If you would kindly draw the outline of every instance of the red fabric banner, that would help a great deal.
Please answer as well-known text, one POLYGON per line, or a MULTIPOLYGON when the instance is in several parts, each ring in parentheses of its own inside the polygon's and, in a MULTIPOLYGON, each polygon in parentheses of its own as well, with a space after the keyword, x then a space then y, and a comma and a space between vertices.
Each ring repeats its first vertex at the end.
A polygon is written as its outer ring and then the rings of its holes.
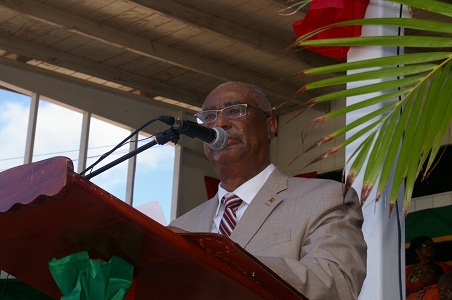
MULTIPOLYGON (((296 37, 298 37, 317 29, 335 23, 350 20, 364 18, 366 10, 370 0, 312 0, 310 7, 304 19, 294 22, 293 27, 296 37)), ((361 26, 346 26, 342 27, 335 27, 322 32, 309 39, 324 39, 333 38, 356 37, 361 35, 361 26)), ((336 47, 307 47, 307 49, 325 56, 337 59, 345 59, 350 47, 334 46, 336 47)))

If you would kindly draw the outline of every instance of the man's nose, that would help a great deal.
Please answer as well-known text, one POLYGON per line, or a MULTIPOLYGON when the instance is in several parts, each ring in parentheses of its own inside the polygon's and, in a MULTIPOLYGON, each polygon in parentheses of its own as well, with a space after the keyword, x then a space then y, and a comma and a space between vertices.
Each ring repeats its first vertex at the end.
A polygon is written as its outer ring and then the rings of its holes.
POLYGON ((226 117, 224 115, 222 111, 220 112, 218 112, 216 120, 214 122, 214 127, 227 128, 230 126, 230 120, 226 117))

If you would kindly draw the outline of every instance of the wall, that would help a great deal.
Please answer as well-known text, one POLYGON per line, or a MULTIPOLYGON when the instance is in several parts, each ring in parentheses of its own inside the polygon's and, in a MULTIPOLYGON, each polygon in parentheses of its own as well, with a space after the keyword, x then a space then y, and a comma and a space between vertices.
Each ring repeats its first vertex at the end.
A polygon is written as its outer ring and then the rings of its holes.
MULTIPOLYGON (((345 158, 344 150, 340 150, 336 154, 311 165, 307 166, 311 161, 331 148, 337 145, 345 139, 341 135, 337 141, 331 141, 319 147, 317 147, 305 153, 303 153, 308 147, 328 134, 345 125, 345 117, 338 117, 317 128, 313 128, 308 123, 313 119, 324 114, 316 109, 312 109, 292 119, 294 113, 289 113, 279 117, 279 130, 278 135, 272 146, 273 155, 272 162, 278 166, 282 171, 289 175, 293 175, 310 172, 324 173, 344 168, 345 158), (302 141, 302 136, 306 137, 302 141)), ((344 101, 331 102, 331 108, 336 109, 344 105, 344 101)))
POLYGON ((408 213, 410 213, 426 209, 447 206, 452 205, 452 192, 448 192, 444 193, 441 193, 422 197, 414 198, 413 198, 409 208, 408 213))
MULTIPOLYGON (((187 148, 183 148, 181 153, 179 179, 179 187, 177 193, 177 203, 176 215, 179 216, 200 204, 208 199, 206 189, 204 183, 204 176, 217 177, 209 161, 205 158, 204 153, 193 151, 187 148)), ((176 195, 173 191, 173 197, 175 197, 176 195)), ((178 176, 176 172, 174 176, 178 176)), ((171 217, 174 219, 175 215, 171 217)))

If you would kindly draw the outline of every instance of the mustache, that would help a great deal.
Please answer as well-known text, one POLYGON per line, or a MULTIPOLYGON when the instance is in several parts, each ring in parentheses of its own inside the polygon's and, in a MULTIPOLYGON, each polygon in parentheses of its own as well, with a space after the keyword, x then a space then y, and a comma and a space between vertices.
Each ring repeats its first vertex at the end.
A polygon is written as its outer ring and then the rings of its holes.
POLYGON ((241 134, 237 132, 233 132, 227 131, 228 139, 242 140, 243 138, 242 134, 241 134))

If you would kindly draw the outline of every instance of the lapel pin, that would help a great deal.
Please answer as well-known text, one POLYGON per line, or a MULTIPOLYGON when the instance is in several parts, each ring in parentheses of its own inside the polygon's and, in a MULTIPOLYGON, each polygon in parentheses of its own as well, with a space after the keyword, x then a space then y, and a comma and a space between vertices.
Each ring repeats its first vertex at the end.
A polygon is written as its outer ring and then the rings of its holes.
POLYGON ((272 197, 272 198, 269 199, 268 202, 269 203, 271 204, 272 203, 276 200, 272 197))

